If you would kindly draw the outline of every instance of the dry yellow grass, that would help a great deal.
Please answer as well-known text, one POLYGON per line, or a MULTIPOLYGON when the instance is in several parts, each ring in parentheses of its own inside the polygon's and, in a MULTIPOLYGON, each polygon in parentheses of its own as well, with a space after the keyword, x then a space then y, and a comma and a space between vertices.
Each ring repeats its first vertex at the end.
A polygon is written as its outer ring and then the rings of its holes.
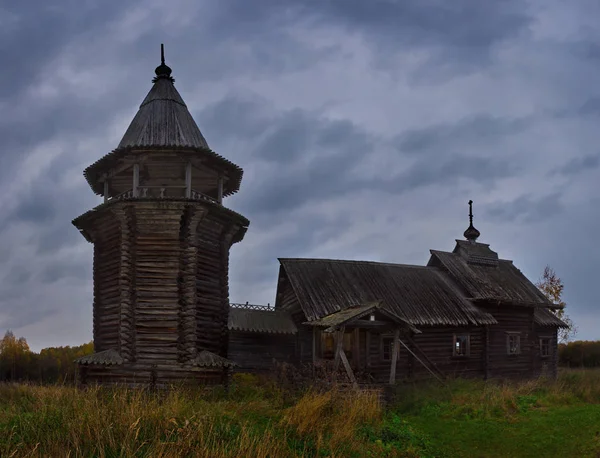
POLYGON ((356 436, 356 429, 365 422, 378 421, 382 413, 374 395, 328 393, 306 395, 290 406, 284 406, 279 401, 257 397, 235 398, 235 393, 229 396, 175 389, 159 395, 136 390, 92 388, 84 391, 64 386, 0 385, 0 427, 5 433, 0 439, 0 457, 35 457, 72 456, 125 457, 144 456, 161 457, 184 456, 219 458, 232 457, 270 457, 281 458, 303 456, 344 456, 353 450, 361 451, 371 446, 356 436))

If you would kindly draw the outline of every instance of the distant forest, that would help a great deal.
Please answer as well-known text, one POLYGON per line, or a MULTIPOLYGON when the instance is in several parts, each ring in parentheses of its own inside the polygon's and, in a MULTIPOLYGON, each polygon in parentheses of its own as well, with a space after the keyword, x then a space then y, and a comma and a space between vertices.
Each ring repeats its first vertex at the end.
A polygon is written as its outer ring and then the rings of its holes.
POLYGON ((32 352, 29 347, 24 337, 17 338, 9 329, 0 342, 0 381, 27 381, 45 383, 74 383, 76 379, 76 365, 73 361, 79 357, 93 352, 93 341, 79 346, 51 347, 42 349, 39 353, 32 352))
MULTIPOLYGON (((18 338, 8 330, 0 342, 0 381, 27 381, 45 383, 64 383, 71 384, 76 381, 76 364, 72 361, 81 356, 93 353, 93 341, 79 346, 50 347, 42 349, 39 353, 31 352, 24 336, 18 338)), ((587 368, 600 367, 600 341, 575 341, 567 343, 559 344, 559 365, 564 367, 581 368, 587 368)))

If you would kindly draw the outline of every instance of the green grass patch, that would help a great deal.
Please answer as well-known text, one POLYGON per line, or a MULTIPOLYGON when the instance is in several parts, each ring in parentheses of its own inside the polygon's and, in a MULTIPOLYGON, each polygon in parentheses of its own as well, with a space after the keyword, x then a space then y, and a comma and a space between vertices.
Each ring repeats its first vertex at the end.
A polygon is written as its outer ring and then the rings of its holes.
POLYGON ((87 457, 157 457, 186 456, 220 458, 229 457, 345 457, 534 457, 538 458, 559 456, 600 457, 600 371, 564 371, 557 380, 538 380, 516 383, 455 379, 445 386, 432 382, 397 386, 397 400, 384 410, 373 393, 307 392, 288 392, 268 381, 249 376, 237 376, 229 393, 219 388, 208 390, 181 388, 161 393, 151 393, 138 390, 92 388, 84 391, 70 387, 0 384, 0 457, 15 457, 78 456, 87 457))

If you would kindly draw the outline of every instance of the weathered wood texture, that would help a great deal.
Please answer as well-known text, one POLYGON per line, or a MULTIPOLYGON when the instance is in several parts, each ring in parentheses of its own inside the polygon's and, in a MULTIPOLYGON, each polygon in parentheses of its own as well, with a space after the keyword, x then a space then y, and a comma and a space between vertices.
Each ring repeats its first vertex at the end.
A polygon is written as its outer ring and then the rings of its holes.
MULTIPOLYGON (((453 328, 433 327, 421 329, 422 333, 412 336, 414 346, 410 347, 420 359, 427 363, 446 376, 453 377, 484 377, 484 327, 459 327, 453 328), (453 356, 454 335, 464 335, 469 334, 470 347, 468 356, 453 356), (420 356, 421 352, 425 355, 428 361, 420 356)), ((412 361, 412 378, 430 377, 430 373, 424 366, 417 361, 412 361)))
POLYGON ((119 333, 121 318, 121 290, 120 286, 121 250, 121 233, 119 221, 111 214, 107 214, 105 218, 99 219, 98 227, 95 233, 96 242, 94 246, 93 272, 94 288, 93 317, 93 326, 94 344, 97 352, 112 349, 118 350, 120 346, 119 333))
POLYGON ((558 342, 557 329, 553 327, 540 326, 536 325, 534 328, 534 348, 535 356, 534 375, 539 376, 544 376, 552 378, 556 378, 558 374, 558 351, 557 353, 558 342), (543 338, 550 338, 549 353, 547 357, 542 356, 541 352, 540 341, 543 338))
MULTIPOLYGON (((94 266, 94 337, 96 352, 112 348, 119 352, 125 363, 118 368, 88 368, 87 380, 93 381, 105 372, 110 379, 128 378, 131 374, 131 364, 172 366, 175 379, 193 368, 183 369, 183 365, 188 365, 202 349, 227 358, 227 326, 229 305, 228 288, 228 266, 229 250, 234 239, 240 240, 239 230, 244 223, 238 215, 221 207, 190 200, 170 201, 145 199, 139 200, 109 202, 79 222, 91 237, 95 245, 94 266)), ((163 379, 164 370, 158 374, 158 381, 163 379)))
POLYGON ((127 385, 132 387, 154 385, 158 387, 164 387, 171 384, 213 385, 223 383, 226 375, 223 369, 213 368, 192 368, 160 363, 155 365, 143 364, 135 364, 124 367, 86 367, 81 371, 85 373, 85 385, 98 384, 106 385, 127 385))
POLYGON ((533 368, 536 356, 534 351, 533 318, 533 309, 524 307, 511 307, 505 306, 495 307, 490 305, 485 307, 488 312, 492 313, 499 323, 489 327, 489 345, 488 352, 489 376, 495 378, 528 378, 535 376, 533 368), (508 333, 516 333, 520 338, 520 353, 511 355, 507 351, 507 339, 508 333))
POLYGON ((292 334, 279 335, 275 334, 268 334, 249 332, 229 331, 229 339, 228 358, 240 365, 235 371, 246 372, 262 372, 271 370, 274 366, 274 361, 290 363, 294 362, 296 347, 296 336, 292 334))

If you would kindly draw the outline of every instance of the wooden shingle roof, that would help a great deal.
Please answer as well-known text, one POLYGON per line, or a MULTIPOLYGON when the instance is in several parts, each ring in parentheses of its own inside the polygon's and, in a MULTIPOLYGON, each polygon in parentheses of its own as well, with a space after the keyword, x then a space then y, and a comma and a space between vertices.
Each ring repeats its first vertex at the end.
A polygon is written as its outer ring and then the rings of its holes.
POLYGON ((534 310, 534 322, 541 326, 552 326, 560 328, 568 328, 568 325, 557 317, 556 315, 549 310, 545 308, 539 308, 539 307, 534 310))
POLYGON ((255 310, 243 308, 230 307, 228 321, 228 330, 279 334, 294 334, 298 331, 290 315, 286 311, 278 310, 255 310))
POLYGON ((117 148, 117 149, 132 148, 141 148, 149 146, 164 147, 209 148, 205 139, 172 81, 166 78, 158 78, 140 106, 138 111, 125 133, 117 148))
POLYGON ((429 265, 437 265, 436 260, 464 290, 471 299, 478 300, 485 300, 511 303, 515 305, 532 306, 551 306, 550 302, 543 294, 510 260, 496 259, 496 265, 485 265, 481 263, 469 262, 469 258, 458 253, 454 253, 432 250, 429 265))
POLYGON ((349 307, 382 300, 382 307, 412 325, 468 325, 493 324, 497 323, 493 316, 479 309, 463 296, 441 270, 431 267, 360 261, 353 261, 318 259, 280 259, 281 268, 287 277, 298 299, 308 321, 316 320, 349 307))
POLYGON ((221 156, 210 149, 207 142, 193 118, 181 96, 174 85, 174 79, 170 76, 171 70, 163 63, 156 70, 157 76, 153 80, 154 84, 140 106, 138 111, 115 150, 106 155, 85 169, 84 175, 95 194, 102 195, 104 185, 99 179, 129 153, 156 151, 175 151, 185 154, 189 153, 200 156, 206 165, 224 172, 227 178, 223 191, 224 197, 238 192, 244 171, 237 165, 221 156))

